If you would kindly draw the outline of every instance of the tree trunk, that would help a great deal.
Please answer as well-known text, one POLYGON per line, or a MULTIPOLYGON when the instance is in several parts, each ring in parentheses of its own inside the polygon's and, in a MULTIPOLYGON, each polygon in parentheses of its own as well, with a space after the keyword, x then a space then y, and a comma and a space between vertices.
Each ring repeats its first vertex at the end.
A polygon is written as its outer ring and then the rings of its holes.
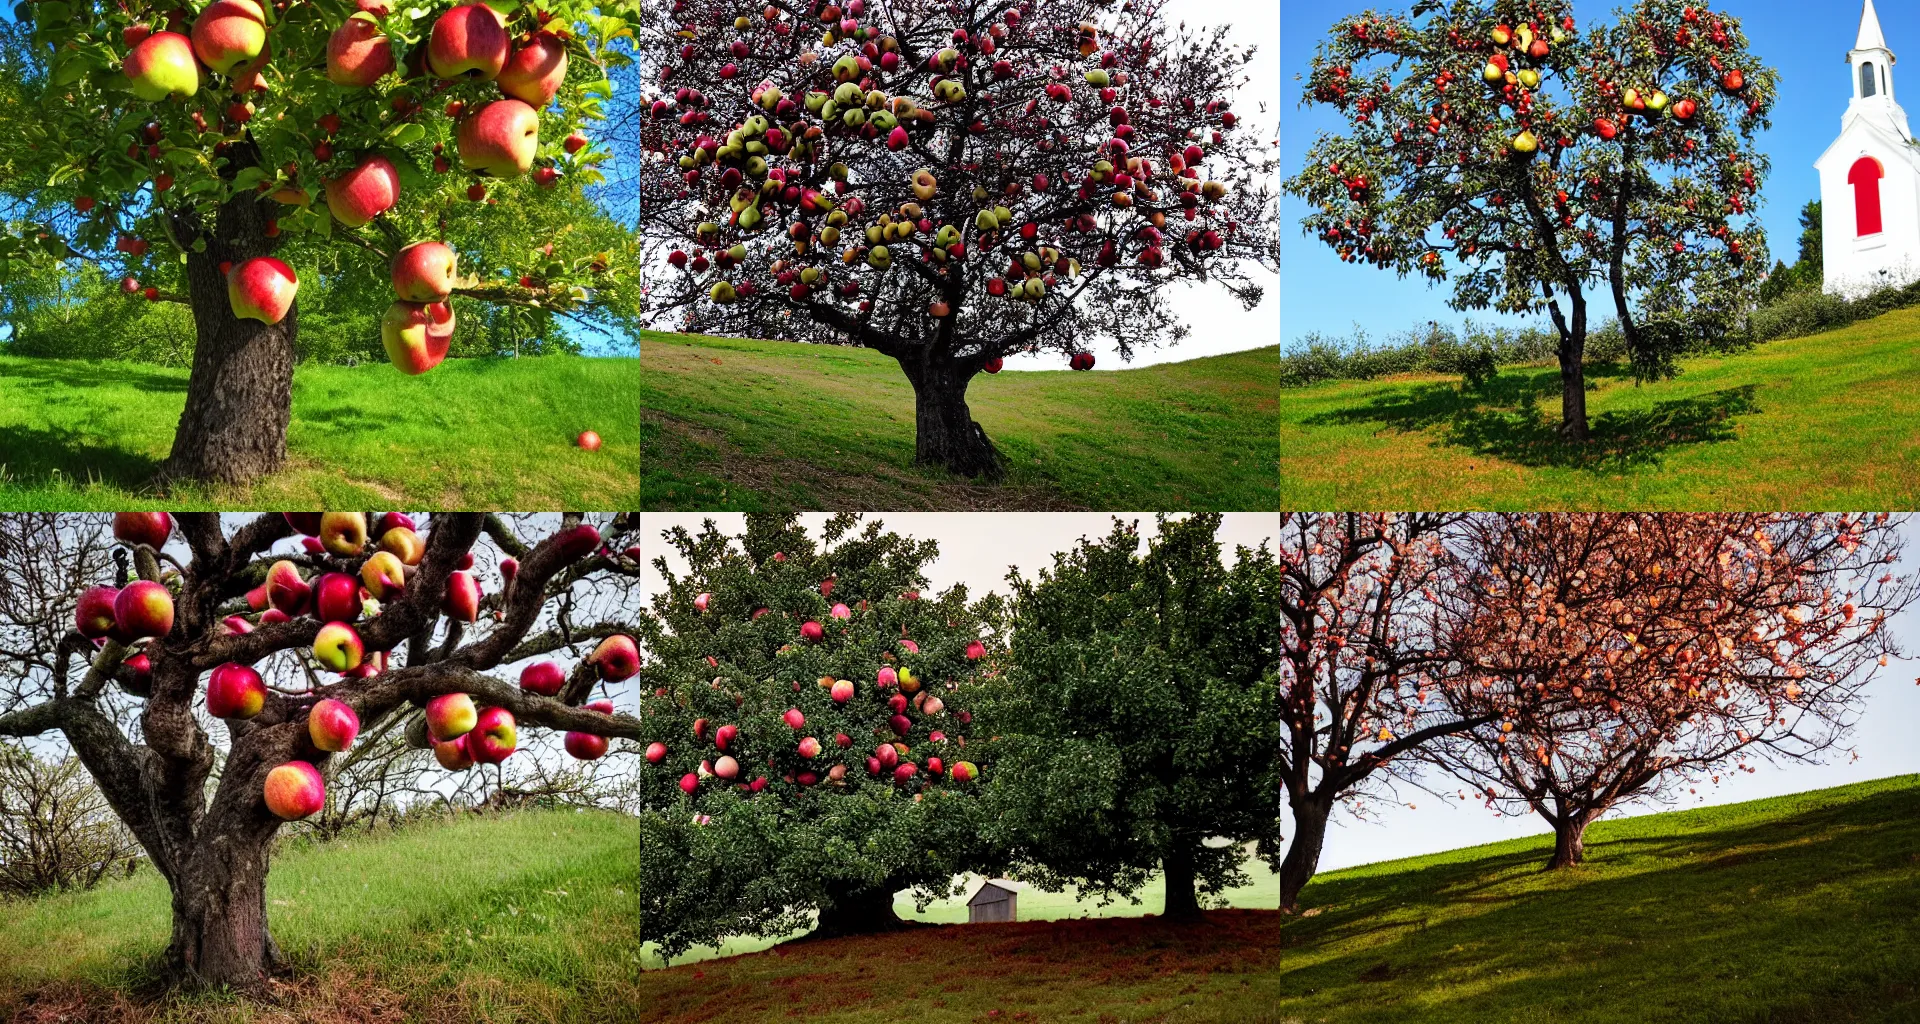
POLYGON ((173 880, 173 930, 166 965, 174 983, 189 988, 227 987, 244 993, 262 990, 267 976, 280 966, 278 951, 268 933, 264 890, 267 871, 267 845, 264 840, 219 836, 208 842, 173 880))
POLYGON ((883 887, 858 891, 837 889, 832 892, 829 902, 820 907, 816 927, 809 937, 822 938, 867 934, 896 930, 908 926, 893 912, 893 889, 883 887))
POLYGON ((1548 871, 1576 866, 1584 861, 1584 831, 1597 815, 1584 811, 1567 813, 1553 822, 1555 829, 1555 850, 1547 866, 1548 871))
POLYGON ((972 416, 964 395, 976 367, 933 355, 923 360, 901 358, 902 368, 914 388, 916 403, 916 464, 941 466, 956 475, 994 480, 1004 477, 1004 459, 972 416))
POLYGON ((177 479, 240 484, 279 470, 285 463, 295 351, 297 304, 278 325, 233 317, 220 265, 271 254, 277 242, 264 234, 273 204, 250 193, 230 200, 221 207, 214 230, 201 232, 191 212, 172 216, 173 236, 189 248, 197 236, 206 238, 205 251, 187 253, 187 281, 197 337, 187 397, 170 455, 158 474, 162 481, 177 479))
POLYGON ((1166 852, 1162 860, 1165 888, 1162 918, 1171 921, 1192 921, 1200 919, 1201 911, 1197 898, 1195 861, 1191 847, 1176 838, 1174 848, 1166 852))
POLYGON ((1296 910, 1300 892, 1315 874, 1324 842, 1326 826, 1331 808, 1328 803, 1312 798, 1292 802, 1294 836, 1281 865, 1280 876, 1280 902, 1282 911, 1296 910))
POLYGON ((1582 333, 1564 341, 1559 354, 1562 388, 1562 421, 1560 432, 1562 439, 1573 442, 1585 442, 1590 434, 1585 399, 1584 364, 1584 338, 1582 333))

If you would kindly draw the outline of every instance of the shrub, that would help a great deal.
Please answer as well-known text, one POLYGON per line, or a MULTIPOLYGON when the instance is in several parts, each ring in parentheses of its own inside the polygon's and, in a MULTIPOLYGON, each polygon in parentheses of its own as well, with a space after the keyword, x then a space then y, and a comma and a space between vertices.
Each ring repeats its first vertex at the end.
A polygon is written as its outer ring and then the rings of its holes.
POLYGON ((92 888, 115 868, 132 869, 136 850, 130 835, 118 822, 81 762, 73 756, 47 761, 15 747, 0 745, 0 897, 27 897, 53 891, 92 888))

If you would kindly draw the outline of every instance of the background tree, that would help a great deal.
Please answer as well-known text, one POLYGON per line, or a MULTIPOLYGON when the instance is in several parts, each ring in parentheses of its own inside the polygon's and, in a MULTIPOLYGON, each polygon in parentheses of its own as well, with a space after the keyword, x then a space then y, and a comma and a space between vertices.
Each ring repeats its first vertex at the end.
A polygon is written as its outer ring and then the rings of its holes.
POLYGON ((1253 51, 1229 46, 1224 28, 1203 35, 1166 26, 1157 0, 1116 7, 1095 0, 871 0, 778 2, 761 7, 733 0, 676 0, 642 7, 641 56, 655 90, 642 130, 641 228, 664 264, 649 268, 651 321, 673 329, 864 346, 897 360, 916 393, 916 461, 970 476, 1000 476, 1003 459, 971 416, 965 398, 971 378, 1017 352, 1055 351, 1090 369, 1089 338, 1110 339, 1123 354, 1185 336, 1165 300, 1165 285, 1180 279, 1216 280, 1250 308, 1261 296, 1242 264, 1278 267, 1269 143, 1240 131, 1232 107, 1253 51))
POLYGON ((677 527, 664 538, 688 563, 684 577, 655 559, 666 585, 639 626, 648 661, 641 673, 645 754, 641 858, 642 936, 668 956, 736 934, 778 936, 815 923, 816 935, 847 934, 901 927, 892 907, 896 892, 913 887, 928 899, 947 894, 961 872, 992 867, 977 779, 992 773, 991 746, 974 740, 969 688, 1002 659, 994 625, 1002 611, 993 597, 969 605, 964 587, 923 598, 923 566, 938 553, 934 542, 911 540, 844 513, 828 521, 817 544, 791 515, 749 515, 745 534, 729 538, 709 523, 697 536, 677 527))
POLYGON ((1445 688, 1462 717, 1499 716, 1432 747, 1437 760, 1506 813, 1538 813, 1555 829, 1554 869, 1582 861, 1586 826, 1615 806, 1637 799, 1655 799, 1752 759, 1812 759, 1841 741, 1857 713, 1862 690, 1889 659, 1902 656, 1888 621, 1915 600, 1914 582, 1890 573, 1902 547, 1900 520, 1885 514, 1539 514, 1473 517, 1461 525, 1461 549, 1475 571, 1461 576, 1441 599, 1460 620, 1449 633, 1472 674, 1502 684, 1445 688))
MULTIPOLYGON (((293 236, 315 247, 285 254, 303 263, 319 250, 353 250, 370 275, 383 275, 405 245, 447 237, 449 220, 473 225, 477 237, 551 190, 574 191, 595 181, 605 154, 582 131, 606 103, 608 68, 626 61, 634 5, 626 0, 564 0, 536 6, 418 8, 371 0, 259 5, 250 0, 211 4, 200 10, 55 0, 22 3, 0 31, 1 129, 14 142, 0 158, 0 179, 17 198, 0 241, 0 272, 27 260, 92 261, 153 300, 186 303, 196 326, 192 375, 179 429, 161 477, 244 482, 283 464, 298 316, 286 279, 300 275, 273 254, 293 236)), ((552 250, 464 251, 458 272, 407 294, 435 301, 393 303, 386 346, 395 362, 415 373, 440 361, 444 340, 457 331, 450 296, 565 313, 602 303, 636 302, 633 248, 591 250, 561 237, 552 250)))
POLYGON ((1222 518, 1215 513, 1174 520, 1159 516, 1159 533, 1142 554, 1137 527, 1117 521, 1104 541, 1082 541, 1031 582, 1010 573, 1013 598, 1010 684, 995 690, 982 722, 1003 735, 991 789, 997 827, 1026 879, 1055 889, 1073 882, 1083 894, 1132 894, 1157 867, 1165 878, 1164 918, 1197 919, 1200 895, 1247 883, 1243 869, 1249 843, 1277 863, 1280 843, 1277 688, 1279 676, 1279 571, 1271 551, 1239 547, 1229 568, 1215 539, 1222 518))
POLYGON ((1305 86, 1305 102, 1333 105, 1349 120, 1344 134, 1321 134, 1286 189, 1314 205, 1302 227, 1350 261, 1453 284, 1452 306, 1524 314, 1546 311, 1559 337, 1563 437, 1582 442, 1588 435, 1583 367, 1591 291, 1601 291, 1621 325, 1635 373, 1643 379, 1672 374, 1676 355, 1695 345, 1727 342, 1767 265, 1765 239, 1756 216, 1767 159, 1754 145, 1777 91, 1777 75, 1749 51, 1738 19, 1689 0, 1639 0, 1615 22, 1578 27, 1565 0, 1422 0, 1407 14, 1361 13, 1337 23, 1316 51, 1305 86))
POLYGON ((228 529, 217 514, 183 514, 177 519, 182 543, 169 543, 173 524, 159 513, 118 513, 115 578, 105 572, 103 524, 99 517, 1 516, 0 658, 12 683, 0 711, 0 738, 61 734, 173 891, 173 930, 164 970, 177 983, 256 991, 281 961, 268 929, 265 885, 271 841, 284 823, 320 811, 333 749, 350 751, 359 728, 378 738, 395 717, 424 745, 433 733, 436 757, 453 771, 504 758, 516 745, 515 725, 569 730, 584 737, 637 737, 640 723, 603 703, 582 707, 601 679, 619 680, 636 669, 637 651, 630 639, 608 639, 559 679, 551 698, 486 674, 504 664, 577 648, 621 630, 627 590, 639 574, 636 554, 615 553, 639 528, 631 513, 591 523, 570 512, 533 544, 503 518, 478 514, 436 514, 424 539, 400 521, 382 517, 378 552, 369 547, 365 513, 268 513, 228 529), (123 729, 112 715, 115 689, 142 702, 136 730, 123 729), (226 720, 224 751, 209 735, 206 723, 216 712, 226 720), (297 533, 319 531, 292 554, 274 548, 297 533), (505 585, 483 597, 478 584, 483 573, 505 585), (462 569, 477 552, 493 571, 462 569), (613 616, 595 623, 573 621, 587 614, 613 616))
POLYGON ((118 869, 132 870, 136 848, 130 835, 116 819, 77 757, 49 759, 0 743, 0 897, 30 897, 54 891, 90 888, 118 869))

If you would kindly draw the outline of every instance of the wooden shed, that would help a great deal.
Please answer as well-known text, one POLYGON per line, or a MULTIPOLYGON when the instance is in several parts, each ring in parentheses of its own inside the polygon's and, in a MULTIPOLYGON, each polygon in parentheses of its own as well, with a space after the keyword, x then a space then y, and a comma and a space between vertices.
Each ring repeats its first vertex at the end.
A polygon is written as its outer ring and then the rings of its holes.
POLYGON ((990 879, 985 881, 968 900, 969 923, 1000 922, 1018 921, 1017 908, 1018 891, 1026 887, 1021 883, 1005 879, 990 879))

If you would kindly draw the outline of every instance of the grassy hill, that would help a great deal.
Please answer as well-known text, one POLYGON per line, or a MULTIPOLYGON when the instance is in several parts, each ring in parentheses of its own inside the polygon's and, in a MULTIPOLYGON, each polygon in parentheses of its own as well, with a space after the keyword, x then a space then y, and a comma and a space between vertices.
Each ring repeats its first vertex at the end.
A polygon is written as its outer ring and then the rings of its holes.
POLYGON ((850 1024, 998 1022, 1191 1022, 1467 1024, 1891 1022, 1920 1020, 1920 777, 1909 776, 1775 799, 1602 822, 1591 829, 1586 866, 1543 875, 1551 837, 1537 837, 1329 873, 1309 885, 1300 918, 1253 910, 1214 911, 1203 925, 1175 928, 1148 918, 927 928, 878 937, 786 944, 766 952, 648 972, 639 981, 643 1020, 676 1024, 722 1019, 739 1024, 804 1019, 850 1024))
POLYGON ((268 925, 299 976, 275 990, 277 1006, 263 1007, 210 996, 153 1004, 151 969, 169 935, 169 896, 163 881, 149 870, 84 893, 0 906, 0 1019, 19 1022, 222 1024, 328 1024, 351 1021, 517 1024, 521 1022, 613 1022, 634 1020, 638 969, 635 829, 632 819, 608 813, 532 812, 417 823, 396 833, 319 845, 289 844, 270 865, 268 925))
POLYGON ((1284 391, 1280 401, 1283 503, 1294 508, 1464 508, 1533 509, 1613 507, 1638 509, 1911 508, 1920 500, 1920 308, 1900 311, 1829 333, 1768 343, 1732 356, 1683 360, 1683 374, 1671 380, 1636 387, 1620 368, 1590 368, 1588 405, 1595 441, 1581 450, 1558 444, 1553 435, 1559 420, 1559 372, 1548 367, 1507 368, 1484 393, 1461 394, 1456 378, 1428 375, 1365 381, 1343 381, 1284 391))
POLYGON ((0 357, 0 508, 47 510, 161 507, 223 509, 408 505, 435 508, 636 508, 638 445, 633 389, 640 372, 638 360, 565 357, 449 361, 428 374, 410 378, 383 364, 354 367, 314 365, 296 369, 287 471, 242 488, 183 488, 161 497, 145 486, 169 451, 186 394, 188 372, 142 364, 0 357), (595 429, 605 442, 597 453, 578 450, 573 439, 584 429, 595 429))
POLYGON ((992 488, 912 466, 915 412, 912 389, 893 360, 862 349, 642 332, 642 508, 654 510, 875 509, 1070 509, 1258 510, 1274 508, 1278 497, 1277 366, 1271 349, 1114 372, 1011 372, 976 377, 967 396, 975 418, 1008 457, 1012 469, 1005 485, 992 488))

